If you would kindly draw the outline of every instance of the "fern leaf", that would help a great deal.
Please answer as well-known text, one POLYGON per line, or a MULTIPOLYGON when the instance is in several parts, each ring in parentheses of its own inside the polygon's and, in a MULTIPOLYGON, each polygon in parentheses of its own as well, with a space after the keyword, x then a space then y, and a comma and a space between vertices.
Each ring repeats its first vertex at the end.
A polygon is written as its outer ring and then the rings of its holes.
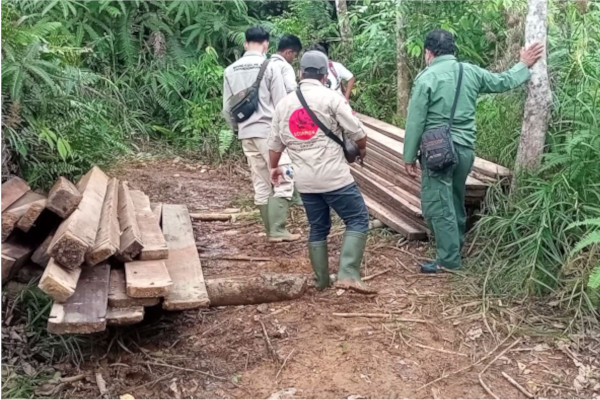
POLYGON ((600 230, 596 231, 594 231, 585 236, 585 237, 578 242, 571 252, 571 255, 576 253, 580 251, 586 247, 590 245, 596 244, 600 244, 600 230))
POLYGON ((594 268, 590 274, 588 282, 588 287, 592 289, 596 289, 600 288, 600 264, 594 268))

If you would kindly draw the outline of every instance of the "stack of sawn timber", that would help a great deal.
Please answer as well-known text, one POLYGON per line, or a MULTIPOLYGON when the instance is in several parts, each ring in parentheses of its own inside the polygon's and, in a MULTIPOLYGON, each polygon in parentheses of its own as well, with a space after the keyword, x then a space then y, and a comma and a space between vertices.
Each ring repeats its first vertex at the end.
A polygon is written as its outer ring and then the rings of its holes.
MULTIPOLYGON (((403 160, 404 130, 395 126, 362 114, 357 114, 363 124, 368 136, 368 154, 363 166, 352 164, 351 169, 364 197, 371 215, 410 240, 422 240, 427 238, 428 232, 428 227, 422 216, 420 198, 420 178, 416 180, 411 178, 406 174, 403 160)), ((466 208, 475 209, 479 208, 484 198, 489 185, 499 181, 504 183, 508 182, 510 175, 510 170, 502 166, 480 158, 475 158, 473 169, 467 181, 466 200, 466 208)))
MULTIPOLYGON (((130 190, 127 183, 109 177, 97 167, 93 167, 76 185, 61 177, 50 191, 45 206, 60 218, 51 228, 46 227, 48 234, 40 244, 26 237, 12 235, 7 242, 27 248, 19 260, 21 265, 31 256, 32 261, 45 267, 38 286, 54 300, 48 322, 48 330, 53 333, 90 333, 105 330, 107 325, 125 325, 142 321, 145 307, 161 304, 166 310, 181 310, 209 306, 208 297, 188 211, 185 206, 161 204, 151 207, 149 199, 142 191, 130 190)), ((2 209, 5 210, 5 192, 9 203, 29 192, 25 182, 14 177, 19 184, 21 195, 8 185, 12 180, 2 185, 2 209)), ((3 284, 5 280, 5 246, 4 242, 2 250, 3 284)), ((7 280, 19 267, 14 261, 6 276, 7 280)))

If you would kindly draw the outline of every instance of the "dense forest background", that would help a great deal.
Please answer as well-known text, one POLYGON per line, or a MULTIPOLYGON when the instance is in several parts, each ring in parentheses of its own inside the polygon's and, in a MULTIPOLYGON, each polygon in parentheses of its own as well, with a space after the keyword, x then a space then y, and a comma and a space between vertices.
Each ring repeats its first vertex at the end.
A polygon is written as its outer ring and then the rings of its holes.
MULTIPOLYGON (((118 157, 146 152, 177 151, 215 163, 240 155, 239 145, 220 117, 223 68, 242 54, 245 28, 259 23, 272 31, 272 48, 283 33, 297 34, 306 48, 315 42, 326 41, 331 44, 331 58, 345 64, 357 76, 351 104, 359 111, 403 126, 405 110, 397 88, 409 86, 423 66, 423 43, 426 32, 439 26, 456 34, 459 59, 499 72, 516 62, 523 39, 527 2, 514 0, 413 2, 407 1, 348 1, 341 14, 333 1, 130 1, 23 0, 2 2, 2 93, 3 175, 11 171, 23 175, 33 186, 44 187, 60 174, 75 178, 94 164, 104 165, 118 157)), ((593 315, 597 307, 600 270, 598 253, 600 236, 600 4, 584 0, 571 2, 549 1, 548 64, 553 93, 553 107, 542 169, 521 179, 517 189, 509 194, 499 189, 491 192, 482 218, 473 233, 471 268, 482 278, 484 291, 502 294, 549 294, 556 297, 556 307, 574 311, 576 316, 593 315)), ((504 94, 482 96, 477 104, 478 155, 511 167, 515 159, 524 106, 525 88, 504 94)))

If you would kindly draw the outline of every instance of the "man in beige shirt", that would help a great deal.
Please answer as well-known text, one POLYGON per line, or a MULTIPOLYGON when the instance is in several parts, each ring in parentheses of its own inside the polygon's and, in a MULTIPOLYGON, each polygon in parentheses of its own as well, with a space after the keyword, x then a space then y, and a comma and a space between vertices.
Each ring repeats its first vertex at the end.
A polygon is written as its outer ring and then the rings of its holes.
MULTIPOLYGON (((288 176, 284 182, 273 190, 270 180, 269 171, 269 154, 267 142, 271 127, 271 122, 275 105, 287 95, 285 80, 280 67, 273 60, 269 61, 258 90, 258 107, 248 119, 237 124, 233 120, 229 114, 228 101, 235 94, 250 87, 256 80, 262 64, 267 60, 265 55, 269 45, 269 33, 261 27, 250 27, 246 32, 245 52, 243 56, 225 69, 223 88, 223 106, 226 119, 241 141, 243 150, 250 167, 254 191, 254 202, 259 208, 269 241, 275 242, 299 240, 300 235, 290 233, 285 227, 289 206, 294 190, 293 180, 288 176)), ((285 154, 281 159, 280 167, 285 170, 289 169, 290 160, 285 154)))
MULTIPOLYGON (((346 228, 341 250, 338 277, 336 287, 353 290, 362 293, 374 293, 360 278, 360 268, 366 243, 369 218, 365 203, 346 162, 342 147, 326 135, 310 117, 298 98, 298 94, 294 91, 277 104, 273 118, 271 135, 269 139, 270 165, 277 166, 282 153, 286 148, 292 161, 295 183, 304 204, 310 226, 309 246, 309 256, 315 274, 317 290, 325 289, 330 283, 328 263, 327 237, 331 226, 330 210, 334 210, 344 221, 346 228)), ((307 51, 301 61, 302 79, 298 88, 306 100, 307 104, 321 122, 340 138, 345 134, 357 143, 363 158, 365 154, 367 138, 363 128, 345 99, 324 86, 327 75, 328 61, 325 55, 317 51, 307 51)), ((282 178, 282 170, 276 167, 271 169, 271 181, 277 186, 282 178)))

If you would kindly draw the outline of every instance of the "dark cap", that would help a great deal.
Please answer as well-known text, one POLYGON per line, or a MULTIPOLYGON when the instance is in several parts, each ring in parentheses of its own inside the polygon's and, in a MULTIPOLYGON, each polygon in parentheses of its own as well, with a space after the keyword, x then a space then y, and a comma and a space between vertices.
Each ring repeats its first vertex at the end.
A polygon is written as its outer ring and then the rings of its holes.
POLYGON ((326 74, 328 69, 328 59, 326 55, 319 51, 312 50, 304 53, 301 59, 300 64, 300 68, 303 72, 307 69, 314 69, 319 74, 326 74))

